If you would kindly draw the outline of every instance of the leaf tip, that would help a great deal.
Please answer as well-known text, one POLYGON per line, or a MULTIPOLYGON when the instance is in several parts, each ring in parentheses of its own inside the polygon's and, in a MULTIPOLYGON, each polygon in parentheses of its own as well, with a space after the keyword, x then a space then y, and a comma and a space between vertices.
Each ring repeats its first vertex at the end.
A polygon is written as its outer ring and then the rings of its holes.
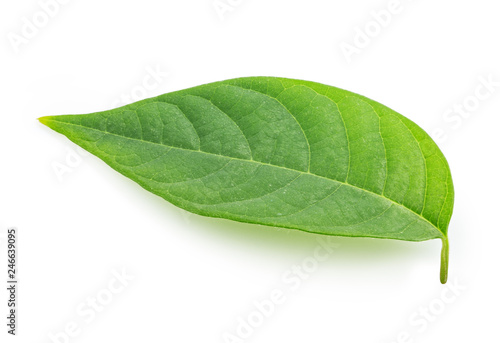
POLYGON ((44 117, 40 117, 39 116, 38 121, 41 123, 47 126, 49 126, 48 122, 50 121, 51 116, 42 116, 44 117))

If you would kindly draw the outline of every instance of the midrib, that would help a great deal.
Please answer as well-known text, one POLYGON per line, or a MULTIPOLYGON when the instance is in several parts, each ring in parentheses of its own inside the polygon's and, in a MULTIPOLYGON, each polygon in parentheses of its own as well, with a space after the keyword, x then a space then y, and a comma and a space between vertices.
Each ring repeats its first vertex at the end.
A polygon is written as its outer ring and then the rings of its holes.
POLYGON ((245 159, 236 157, 232 157, 214 153, 207 152, 200 150, 189 149, 162 144, 141 139, 124 136, 113 133, 107 131, 103 131, 93 128, 81 125, 47 118, 46 120, 56 122, 61 124, 79 127, 89 130, 91 130, 124 139, 161 146, 166 148, 205 154, 211 156, 216 156, 234 160, 243 161, 243 162, 260 164, 289 171, 297 172, 306 175, 310 175, 324 180, 337 182, 349 187, 362 191, 388 201, 395 205, 400 207, 405 210, 410 212, 429 224, 435 229, 437 230, 440 236, 444 236, 438 227, 420 214, 405 206, 395 201, 380 194, 362 188, 355 185, 350 184, 345 181, 336 180, 312 173, 308 171, 303 171, 282 166, 279 166, 264 162, 257 161, 252 159, 245 159))

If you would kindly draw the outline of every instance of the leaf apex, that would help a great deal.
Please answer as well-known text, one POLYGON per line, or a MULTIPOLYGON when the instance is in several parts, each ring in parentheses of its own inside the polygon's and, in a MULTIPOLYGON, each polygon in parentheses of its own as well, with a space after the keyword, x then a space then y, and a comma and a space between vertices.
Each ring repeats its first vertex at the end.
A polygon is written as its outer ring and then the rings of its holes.
POLYGON ((50 127, 51 126, 47 123, 51 120, 52 116, 42 116, 44 117, 40 117, 39 116, 38 121, 41 123, 45 125, 50 127))

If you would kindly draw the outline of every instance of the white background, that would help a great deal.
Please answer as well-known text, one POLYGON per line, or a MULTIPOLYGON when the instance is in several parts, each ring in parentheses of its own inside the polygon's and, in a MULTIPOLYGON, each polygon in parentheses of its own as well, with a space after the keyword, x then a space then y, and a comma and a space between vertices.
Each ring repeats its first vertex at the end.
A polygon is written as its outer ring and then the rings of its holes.
POLYGON ((499 281, 498 166, 500 90, 498 83, 487 92, 480 80, 489 78, 500 83, 499 9, 492 0, 459 1, 401 0, 395 11, 389 1, 221 0, 231 9, 219 14, 212 0, 180 1, 70 0, 44 10, 39 1, 2 1, 0 8, 1 35, 0 212, 0 314, 0 342, 225 342, 224 333, 238 336, 239 320, 259 320, 254 302, 265 302, 276 289, 284 294, 281 304, 242 340, 233 342, 499 342, 499 281), (100 111, 131 101, 218 80, 259 75, 298 78, 330 84, 368 96, 409 117, 437 139, 450 164, 456 189, 455 208, 449 231, 451 246, 449 284, 439 284, 440 241, 416 243, 371 239, 333 238, 336 247, 327 260, 314 264, 314 252, 318 244, 316 235, 200 217, 184 212, 144 190, 91 155, 82 155, 69 140, 37 122, 39 116, 100 111), (6 334, 6 232, 9 227, 19 228, 19 282, 18 337, 6 334), (309 271, 299 285, 286 280, 304 262, 309 271), (95 296, 105 302, 101 312, 92 312, 86 302, 95 296), (117 291, 114 278, 124 271, 133 278, 117 291), (381 26, 373 13, 385 13, 393 11, 381 26), (349 44, 358 50, 348 57, 341 49, 349 44), (468 108, 466 116, 455 111, 465 103, 468 108), (116 294, 107 290, 111 282, 116 294), (156 69, 156 79, 148 76, 156 69))

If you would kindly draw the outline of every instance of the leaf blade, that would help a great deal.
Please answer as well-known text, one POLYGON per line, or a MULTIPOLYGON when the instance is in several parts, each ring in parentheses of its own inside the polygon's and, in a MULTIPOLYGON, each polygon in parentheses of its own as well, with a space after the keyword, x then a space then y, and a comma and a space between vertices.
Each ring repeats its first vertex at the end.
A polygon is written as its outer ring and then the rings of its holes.
POLYGON ((453 187, 449 168, 444 157, 430 137, 413 122, 384 106, 362 96, 336 88, 306 81, 272 78, 241 78, 214 83, 163 95, 113 110, 86 115, 45 117, 44 123, 102 159, 113 168, 140 184, 144 188, 189 211, 203 215, 332 235, 386 238, 416 241, 436 238, 447 239, 447 230, 453 207, 453 187))

